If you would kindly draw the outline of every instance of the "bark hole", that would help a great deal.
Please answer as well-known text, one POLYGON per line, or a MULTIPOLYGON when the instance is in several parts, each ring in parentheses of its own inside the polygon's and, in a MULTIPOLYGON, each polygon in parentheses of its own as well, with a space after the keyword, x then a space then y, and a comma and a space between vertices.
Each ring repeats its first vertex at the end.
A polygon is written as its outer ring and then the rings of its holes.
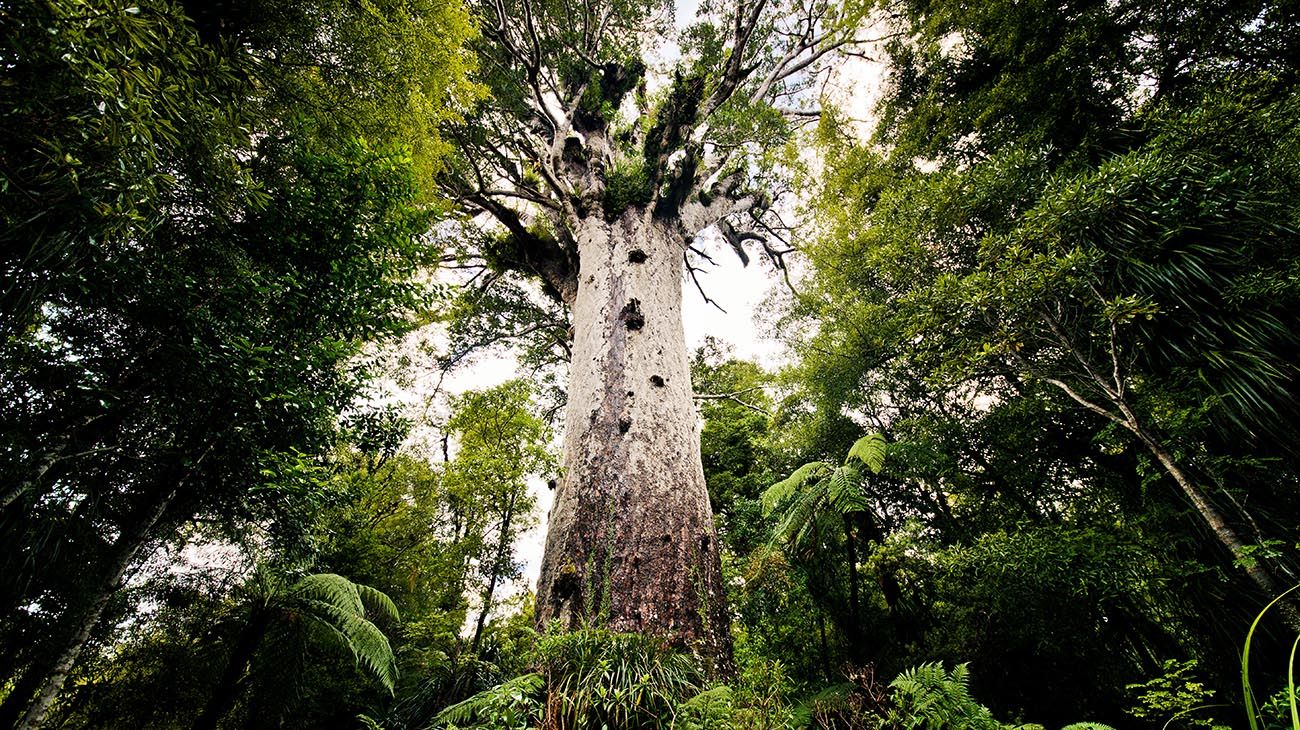
POLYGON ((638 264, 644 263, 647 259, 647 255, 642 249, 634 249, 629 252, 628 259, 629 263, 638 264))
POLYGON ((562 159, 567 163, 582 162, 586 160, 586 152, 582 140, 575 136, 568 136, 564 141, 562 153, 562 159))
POLYGON ((655 387, 664 387, 666 382, 664 378, 658 375, 651 375, 650 380, 651 384, 655 387))
POLYGON ((556 479, 550 479, 547 484, 549 490, 554 490, 558 487, 556 479))
POLYGON ((620 433, 625 434, 630 430, 631 424, 631 420, 626 418, 619 420, 619 429, 620 433))
POLYGON ((566 566, 552 584, 552 602, 559 603, 576 595, 579 586, 579 582, 576 569, 571 566, 566 566))
POLYGON ((705 535, 701 535, 700 540, 700 547, 702 551, 707 551, 710 544, 710 540, 709 536, 705 535))
POLYGON ((666 534, 662 536, 661 540, 664 544, 668 544, 671 540, 671 536, 667 534, 666 534))
POLYGON ((621 312, 621 316, 628 330, 639 330, 644 326, 645 320, 640 308, 640 304, 638 299, 633 298, 629 300, 621 312))

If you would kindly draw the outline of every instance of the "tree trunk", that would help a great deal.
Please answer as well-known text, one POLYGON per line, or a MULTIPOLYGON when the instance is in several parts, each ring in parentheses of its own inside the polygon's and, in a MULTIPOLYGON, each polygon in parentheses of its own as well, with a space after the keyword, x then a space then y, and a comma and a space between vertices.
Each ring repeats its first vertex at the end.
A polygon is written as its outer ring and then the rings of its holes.
POLYGON ((193 730, 215 730, 219 723, 233 708, 243 690, 245 676, 270 624, 271 614, 265 611, 255 610, 242 630, 232 650, 225 669, 202 712, 193 724, 193 730))
POLYGON ((510 529, 518 493, 513 493, 509 499, 501 521, 497 542, 488 583, 483 595, 482 604, 470 646, 471 653, 477 656, 486 621, 492 607, 494 593, 500 576, 505 571, 508 555, 514 535, 510 529))
POLYGON ((574 332, 563 457, 564 474, 557 488, 538 585, 537 620, 542 628, 555 619, 567 630, 585 626, 662 635, 700 655, 714 672, 731 672, 731 645, 716 535, 702 469, 681 311, 684 237, 676 227, 633 208, 612 224, 592 217, 578 233, 580 261, 578 288, 572 306, 574 332))
POLYGON ((814 607, 814 612, 816 616, 816 622, 820 639, 820 656, 823 673, 824 681, 828 683, 832 682, 832 676, 828 643, 827 639, 824 614, 820 608, 814 607))
MULTIPOLYGON (((892 616, 896 615, 899 602, 901 598, 901 587, 894 573, 888 567, 877 564, 877 581, 881 589, 888 610, 892 616)), ((886 536, 870 512, 864 511, 853 512, 858 533, 862 538, 864 543, 874 542, 882 546, 886 536)))
MULTIPOLYGON (((1115 410, 1110 410, 1086 397, 1065 381, 1040 375, 1043 380, 1055 386, 1081 405, 1130 431, 1143 444, 1191 502, 1204 523, 1244 570, 1251 581, 1270 598, 1280 596, 1282 589, 1259 559, 1252 558, 1247 547, 1234 529, 1179 464, 1160 439, 1145 427, 1125 398, 1118 357, 1112 351, 1114 382, 1108 382, 1096 373, 1102 372, 1088 366, 1079 354, 1074 355, 1085 365, 1093 386, 1102 392, 1115 410)), ((1291 629, 1300 630, 1300 612, 1293 598, 1289 596, 1278 606, 1291 629)), ((1074 349, 1054 325, 1050 317, 1045 317, 1044 321, 1057 332, 1061 342, 1068 348, 1074 349)))
MULTIPOLYGON (((843 517, 843 530, 845 539, 846 555, 846 560, 848 564, 848 573, 850 594, 849 599, 849 609, 850 623, 855 627, 859 617, 859 578, 857 569, 858 561, 855 537, 853 533, 851 518, 846 513, 843 517)), ((856 627, 852 631, 856 634, 856 627)))
MULTIPOLYGON (((1229 552, 1251 580, 1263 593, 1271 598, 1279 596, 1284 590, 1265 567, 1261 559, 1250 556, 1245 544, 1219 511, 1184 471, 1163 444, 1141 427, 1132 411, 1121 405, 1130 429, 1146 447, 1178 485, 1218 540, 1229 552)), ((1300 631, 1300 614, 1293 599, 1289 597, 1280 602, 1279 608, 1287 624, 1300 631)))
MULTIPOLYGON (((31 730, 41 725, 62 688, 78 657, 108 603, 120 587, 127 570, 137 557, 177 492, 173 491, 169 494, 159 496, 152 504, 141 507, 136 519, 126 525, 112 547, 109 562, 100 569, 100 576, 88 602, 83 604, 64 626, 65 635, 50 645, 54 652, 50 663, 30 668, 28 672, 37 672, 40 679, 35 697, 20 720, 14 726, 14 730, 31 730)), ((26 698, 18 697, 20 703, 26 698)))

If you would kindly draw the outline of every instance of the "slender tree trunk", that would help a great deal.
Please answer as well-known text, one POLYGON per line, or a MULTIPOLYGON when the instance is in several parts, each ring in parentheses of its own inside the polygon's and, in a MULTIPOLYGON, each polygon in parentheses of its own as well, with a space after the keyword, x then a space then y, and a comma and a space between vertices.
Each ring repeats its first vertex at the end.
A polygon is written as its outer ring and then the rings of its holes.
MULTIPOLYGON (((113 545, 108 562, 100 570, 99 578, 89 600, 70 615, 70 619, 62 624, 65 635, 50 644, 54 652, 50 663, 28 669, 39 673, 40 680, 33 699, 20 720, 14 726, 15 730, 31 730, 40 726, 44 720, 108 603, 120 587, 127 570, 137 557, 176 494, 174 490, 140 510, 139 514, 126 525, 113 545)), ((19 697, 18 703, 26 698, 19 697)))
POLYGON ((513 533, 510 529, 518 493, 511 495, 502 518, 491 572, 488 584, 482 598, 482 606, 480 610, 470 648, 472 653, 477 655, 486 621, 492 607, 494 593, 500 576, 504 569, 513 537, 513 533))
POLYGON ((68 425, 63 436, 57 443, 42 454, 25 479, 15 482, 0 493, 0 511, 6 509, 26 493, 36 488, 45 480, 54 481, 63 469, 54 470, 56 475, 50 475, 50 471, 61 461, 69 459, 69 452, 89 450, 100 445, 105 439, 115 433, 125 419, 125 410, 120 408, 106 413, 102 412, 85 418, 81 422, 68 425))
POLYGON ((827 683, 831 682, 831 676, 832 676, 828 643, 826 632, 825 619, 824 612, 819 608, 815 608, 816 621, 820 639, 820 656, 824 679, 827 683))
MULTIPOLYGON (((846 550, 846 559, 848 564, 850 597, 849 598, 849 619, 852 626, 856 627, 858 618, 860 601, 859 592, 859 578, 857 569, 858 561, 855 536, 854 537, 850 515, 845 514, 843 518, 843 528, 846 550)), ((856 634, 855 627, 852 632, 856 634)))
POLYGON ((270 614, 263 611, 255 611, 241 632, 232 650, 226 666, 204 709, 193 725, 193 730, 215 730, 218 724, 234 707, 243 689, 245 676, 270 624, 270 614))
MULTIPOLYGON (((896 613, 901 594, 901 587, 894 573, 882 565, 877 567, 877 581, 881 589, 887 608, 892 615, 896 613)), ((873 541, 882 545, 886 536, 870 512, 865 511, 853 512, 858 533, 865 541, 873 541)))
POLYGON ((566 629, 596 624, 612 630, 658 634, 691 648, 722 674, 731 672, 731 647, 716 535, 702 469, 681 311, 684 236, 673 226, 632 208, 613 224, 592 217, 579 233, 579 284, 572 306, 574 333, 563 458, 565 473, 557 488, 538 585, 537 621, 543 627, 556 618, 566 629))
MULTIPOLYGON (((1145 428, 1125 397, 1120 368, 1116 358, 1113 373, 1113 384, 1100 377, 1096 370, 1089 367, 1088 371, 1094 385, 1106 394, 1113 411, 1091 400, 1062 380, 1049 377, 1042 378, 1057 387, 1078 403, 1133 433, 1156 459, 1167 474, 1171 476, 1218 540, 1241 566, 1251 581, 1269 597, 1275 597, 1282 593, 1282 589, 1260 560, 1252 558, 1236 531, 1177 462, 1161 441, 1145 428)), ((1300 613, 1293 598, 1287 596, 1279 607, 1286 621, 1293 629, 1300 630, 1300 613)), ((1069 348, 1068 340, 1062 337, 1062 342, 1069 348)), ((1076 355, 1082 363, 1083 357, 1076 355)), ((1051 325, 1050 318, 1045 320, 1051 325)))
MULTIPOLYGON (((1178 485, 1218 540, 1229 552, 1255 585, 1271 598, 1280 595, 1284 589, 1274 579, 1261 560, 1250 556, 1245 544, 1219 511, 1185 472, 1168 451, 1159 441, 1143 429, 1129 410, 1125 408, 1125 415, 1130 418, 1130 428, 1178 485)), ((1296 608, 1294 601, 1289 598, 1282 600, 1280 607, 1289 625, 1300 630, 1300 612, 1296 608)))

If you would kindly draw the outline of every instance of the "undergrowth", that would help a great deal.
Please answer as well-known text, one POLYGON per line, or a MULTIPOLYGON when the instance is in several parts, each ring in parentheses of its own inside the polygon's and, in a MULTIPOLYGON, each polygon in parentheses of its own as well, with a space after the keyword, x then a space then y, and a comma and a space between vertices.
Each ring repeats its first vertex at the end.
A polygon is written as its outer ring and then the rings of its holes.
MULTIPOLYGON (((903 672, 886 685, 877 681, 871 668, 845 668, 843 683, 798 700, 781 663, 751 659, 729 683, 708 683, 691 654, 676 650, 658 638, 594 630, 540 636, 531 658, 529 671, 448 707, 439 712, 426 730, 797 730, 1044 730, 1039 725, 1016 725, 1000 722, 970 693, 970 672, 964 663, 948 669, 941 663, 926 663, 903 672)), ((1070 730, 1112 730, 1098 723, 1078 723, 1070 730)))

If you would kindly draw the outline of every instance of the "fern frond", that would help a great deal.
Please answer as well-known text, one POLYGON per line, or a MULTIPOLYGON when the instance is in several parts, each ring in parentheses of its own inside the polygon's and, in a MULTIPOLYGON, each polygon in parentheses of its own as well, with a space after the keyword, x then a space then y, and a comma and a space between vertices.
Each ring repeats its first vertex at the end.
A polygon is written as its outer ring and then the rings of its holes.
POLYGON ((779 506, 787 501, 795 492, 814 479, 822 476, 831 469, 830 465, 824 462, 816 461, 802 465, 788 477, 770 486, 761 496, 762 511, 764 516, 770 516, 779 506))
POLYGON ((386 593, 367 585, 354 583, 362 602, 366 609, 367 615, 374 615, 394 624, 400 622, 400 615, 395 604, 386 593))
POLYGON ((883 435, 877 432, 870 434, 859 439, 850 447, 846 459, 846 464, 855 459, 865 465, 874 473, 879 473, 883 468, 887 452, 887 444, 883 435))
POLYGON ((867 510, 870 506, 861 485, 862 477, 857 468, 850 465, 845 465, 835 469, 827 481, 826 493, 829 504, 842 514, 867 510))
POLYGON ((291 590, 292 595, 333 605, 343 610, 364 615, 365 608, 356 584, 342 576, 330 573, 311 574, 297 582, 291 590))
POLYGON ((826 497, 827 480, 822 480, 799 494, 795 502, 789 506, 773 533, 787 543, 796 545, 804 543, 809 528, 817 518, 826 497))
POLYGON ((304 612, 308 618, 327 630, 326 635, 331 636, 338 647, 347 649, 353 656, 358 665, 364 668, 391 692, 394 690, 397 677, 396 659, 388 639, 378 627, 362 615, 324 601, 308 599, 303 602, 308 611, 304 612))

